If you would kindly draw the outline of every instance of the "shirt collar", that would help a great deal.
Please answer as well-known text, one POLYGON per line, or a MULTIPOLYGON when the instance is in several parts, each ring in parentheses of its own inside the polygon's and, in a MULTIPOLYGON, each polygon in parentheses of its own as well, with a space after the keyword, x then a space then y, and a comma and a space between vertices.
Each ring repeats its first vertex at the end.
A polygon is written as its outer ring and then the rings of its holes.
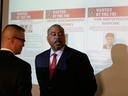
POLYGON ((111 49, 113 45, 110 46, 110 48, 107 44, 107 48, 110 49, 111 49))
POLYGON ((13 53, 15 56, 15 53, 11 50, 7 48, 1 48, 0 50, 4 50, 9 51, 13 53))

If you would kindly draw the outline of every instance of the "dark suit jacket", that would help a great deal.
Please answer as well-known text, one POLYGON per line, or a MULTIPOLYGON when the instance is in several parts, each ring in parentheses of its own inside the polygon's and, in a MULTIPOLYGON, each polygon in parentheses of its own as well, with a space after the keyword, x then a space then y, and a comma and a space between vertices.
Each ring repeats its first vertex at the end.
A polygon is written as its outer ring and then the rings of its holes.
POLYGON ((90 64, 89 60, 86 54, 80 52, 66 46, 65 47, 64 51, 55 69, 52 77, 50 81, 49 78, 49 66, 50 50, 48 50, 36 56, 36 61, 35 59, 36 67, 36 72, 38 81, 40 88, 40 96, 94 96, 95 91, 96 93, 97 87, 96 80, 93 73, 93 69, 90 64))
POLYGON ((31 96, 31 89, 32 85, 31 82, 31 69, 30 64, 29 64, 26 62, 22 60, 15 56, 12 52, 8 51, 0 50, 0 96, 31 96))

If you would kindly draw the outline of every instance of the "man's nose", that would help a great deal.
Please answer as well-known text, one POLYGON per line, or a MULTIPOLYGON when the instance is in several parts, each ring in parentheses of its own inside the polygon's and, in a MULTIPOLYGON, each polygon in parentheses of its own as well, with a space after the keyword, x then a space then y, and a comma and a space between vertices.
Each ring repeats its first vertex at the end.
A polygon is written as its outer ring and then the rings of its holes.
POLYGON ((56 34, 56 38, 59 38, 60 37, 59 34, 56 34))

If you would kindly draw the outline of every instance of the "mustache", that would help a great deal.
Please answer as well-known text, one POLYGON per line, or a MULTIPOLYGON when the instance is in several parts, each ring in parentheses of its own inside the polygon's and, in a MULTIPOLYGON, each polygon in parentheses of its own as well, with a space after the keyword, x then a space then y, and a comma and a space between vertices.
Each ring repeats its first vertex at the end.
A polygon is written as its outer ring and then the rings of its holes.
POLYGON ((56 40, 54 43, 54 44, 58 42, 63 43, 59 40, 56 40))

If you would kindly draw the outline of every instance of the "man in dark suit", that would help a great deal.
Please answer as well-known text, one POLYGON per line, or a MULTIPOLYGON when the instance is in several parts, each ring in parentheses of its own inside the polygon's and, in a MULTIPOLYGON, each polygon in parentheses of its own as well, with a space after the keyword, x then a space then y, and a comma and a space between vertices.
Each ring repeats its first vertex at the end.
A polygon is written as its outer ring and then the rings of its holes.
POLYGON ((24 45, 25 40, 24 39, 24 32, 25 30, 19 26, 18 25, 10 24, 5 27, 2 33, 2 47, 0 51, 0 96, 32 96, 31 93, 32 84, 31 81, 31 69, 30 64, 29 64, 26 62, 15 56, 16 55, 21 53, 22 48, 24 45))
POLYGON ((93 73, 93 69, 91 66, 88 58, 87 55, 74 49, 70 48, 69 47, 65 45, 65 37, 64 30, 60 25, 54 24, 56 25, 52 25, 48 30, 48 33, 47 40, 49 43, 51 47, 52 48, 36 56, 35 62, 36 66, 36 72, 38 81, 40 88, 40 96, 94 96, 95 93, 97 89, 97 86, 95 77, 93 73), (52 77, 50 79, 50 74, 49 69, 51 69, 52 58, 54 58, 52 53, 56 53, 57 54, 57 58, 56 65, 55 69, 54 69, 52 77))

